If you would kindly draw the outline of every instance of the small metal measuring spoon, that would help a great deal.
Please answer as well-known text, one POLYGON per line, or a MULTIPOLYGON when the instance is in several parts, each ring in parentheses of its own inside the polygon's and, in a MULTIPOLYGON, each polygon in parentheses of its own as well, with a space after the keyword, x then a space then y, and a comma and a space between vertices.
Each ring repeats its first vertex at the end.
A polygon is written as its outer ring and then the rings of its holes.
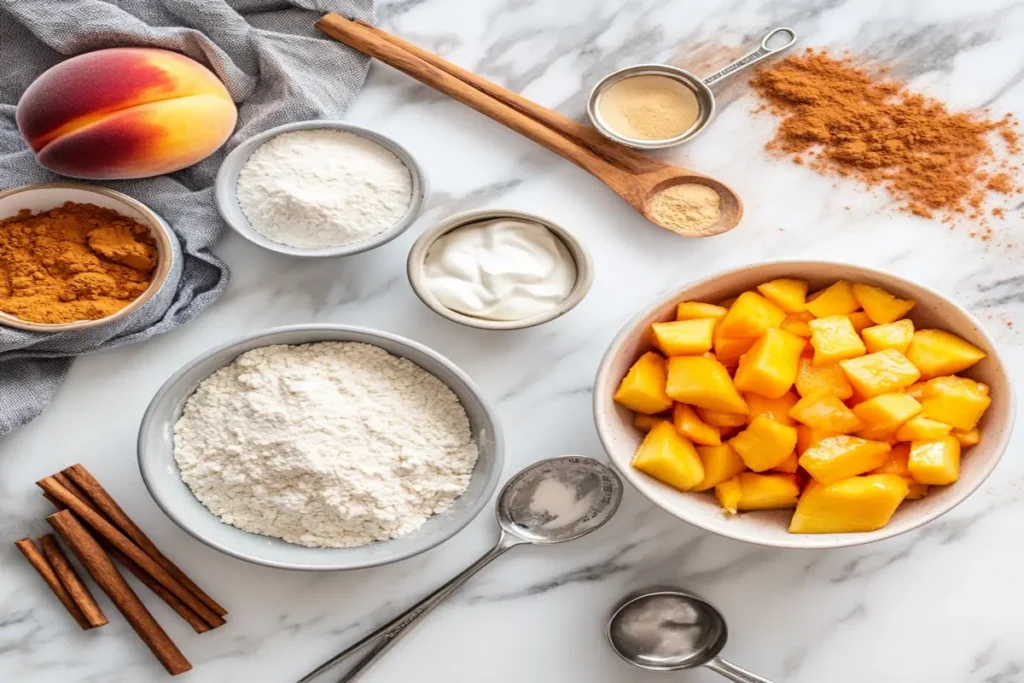
POLYGON ((630 147, 641 149, 655 149, 673 146, 692 139, 707 127, 715 114, 715 98, 711 87, 731 75, 774 54, 786 50, 796 42, 798 36, 791 28, 779 27, 771 30, 762 40, 759 47, 718 71, 703 79, 683 69, 669 65, 657 64, 644 64, 628 67, 614 72, 603 79, 595 86, 590 95, 587 108, 590 119, 597 130, 610 139, 630 147), (698 101, 698 118, 687 130, 671 138, 655 140, 648 140, 626 137, 618 133, 606 124, 600 115, 598 105, 602 96, 610 86, 624 79, 643 75, 652 75, 669 77, 681 83, 693 92, 698 101), (774 47, 768 46, 773 37, 786 35, 785 42, 774 47))
POLYGON ((402 614, 322 664, 296 683, 308 683, 327 670, 369 644, 376 643, 372 650, 337 683, 350 683, 358 678, 429 612, 440 604, 480 570, 513 547, 526 544, 550 545, 578 539, 605 524, 617 510, 622 496, 623 485, 617 474, 596 460, 580 456, 562 456, 538 462, 521 471, 506 483, 497 497, 496 514, 500 529, 500 536, 495 546, 462 572, 402 614))
POLYGON ((672 589, 657 589, 628 598, 612 613, 607 630, 608 640, 618 656, 630 664, 645 669, 659 671, 674 671, 704 666, 737 683, 772 683, 771 681, 736 666, 718 656, 726 643, 728 634, 725 619, 721 612, 707 601, 683 591, 672 589))

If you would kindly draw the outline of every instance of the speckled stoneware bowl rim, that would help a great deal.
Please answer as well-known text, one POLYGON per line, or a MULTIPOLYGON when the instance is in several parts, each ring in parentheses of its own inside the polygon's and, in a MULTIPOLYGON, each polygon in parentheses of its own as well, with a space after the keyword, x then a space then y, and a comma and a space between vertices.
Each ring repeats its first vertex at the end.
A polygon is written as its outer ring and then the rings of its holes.
POLYGON ((496 208, 468 211, 450 216, 437 225, 424 231, 410 249, 407 261, 407 275, 413 291, 424 304, 442 317, 465 326, 487 330, 514 330, 530 328, 553 320, 572 310, 585 298, 593 283, 594 269, 591 256, 581 241, 564 227, 547 218, 523 211, 496 208), (429 289, 424 272, 424 263, 429 250, 440 237, 458 228, 474 223, 502 218, 518 219, 542 224, 561 240, 575 261, 577 273, 576 281, 569 293, 555 308, 543 314, 520 320, 504 321, 482 319, 460 313, 444 306, 429 289))
POLYGON ((592 89, 587 101, 587 112, 593 126, 604 136, 616 142, 632 148, 649 150, 673 147, 694 139, 710 125, 716 113, 716 104, 713 91, 696 75, 684 69, 666 64, 647 63, 629 66, 612 72, 599 81, 592 89), (654 75, 665 76, 683 84, 695 94, 699 107, 698 119, 687 129, 678 135, 664 139, 648 140, 621 135, 605 122, 601 116, 598 106, 600 99, 611 86, 626 79, 646 75, 654 75))
MULTIPOLYGON (((137 298, 125 307, 109 316, 94 320, 84 320, 68 323, 52 324, 27 321, 0 311, 0 326, 34 332, 55 333, 79 331, 106 325, 126 317, 139 309, 154 297, 170 276, 173 264, 175 236, 160 216, 141 202, 123 193, 107 188, 80 182, 42 182, 19 186, 0 192, 0 199, 31 191, 53 189, 67 189, 100 195, 126 205, 142 215, 156 243, 157 261, 149 287, 137 298)), ((58 208, 62 202, 51 208, 58 208)))
POLYGON ((159 508, 181 529, 204 544, 230 556, 259 565, 291 570, 332 571, 368 568, 407 559, 444 543, 475 519, 494 494, 504 465, 504 439, 498 416, 471 378, 450 360, 421 343, 388 332, 355 326, 321 324, 284 326, 241 336, 200 354, 167 379, 153 397, 141 421, 137 442, 139 467, 144 484, 159 508), (311 548, 248 532, 226 524, 204 507, 181 479, 173 453, 173 430, 184 404, 201 381, 248 350, 275 344, 308 344, 323 341, 351 341, 370 344, 412 361, 450 387, 467 411, 480 452, 468 489, 446 511, 430 518, 422 527, 403 537, 355 548, 311 548))
POLYGON ((611 461, 627 481, 656 505, 683 521, 709 532, 737 540, 764 546, 792 549, 828 549, 855 546, 891 538, 918 528, 941 517, 961 503, 980 487, 996 467, 1005 451, 1013 431, 1016 409, 1012 379, 992 339, 974 316, 947 296, 931 288, 890 272, 853 264, 813 260, 773 260, 723 271, 688 284, 665 297, 625 324, 610 345, 601 362, 596 376, 593 395, 594 418, 599 437, 611 461), (636 353, 647 347, 646 321, 653 319, 665 308, 664 315, 678 302, 692 299, 694 292, 714 286, 716 282, 737 279, 735 284, 723 285, 720 292, 695 295, 697 300, 722 300, 754 286, 738 283, 743 278, 760 281, 783 277, 805 277, 811 268, 829 271, 829 276, 811 276, 822 281, 844 279, 878 283, 888 281, 897 296, 925 295, 937 302, 925 317, 949 320, 959 316, 962 324, 951 332, 965 336, 985 350, 988 357, 963 374, 970 375, 986 364, 991 378, 993 403, 983 419, 981 443, 965 456, 965 464, 972 458, 985 458, 968 482, 963 478, 936 494, 910 503, 915 505, 945 496, 928 510, 901 507, 888 525, 872 532, 836 534, 779 534, 772 530, 772 538, 766 538, 764 524, 781 524, 793 511, 743 513, 727 519, 719 509, 713 517, 706 502, 687 497, 704 495, 678 492, 631 467, 630 462, 635 444, 622 442, 620 426, 631 419, 632 413, 614 403, 611 397, 622 375, 612 375, 613 364, 633 362, 620 357, 626 349, 635 347, 636 353), (996 425, 997 433, 985 432, 984 422, 996 425))
POLYGON ((422 167, 407 149, 393 139, 370 128, 334 120, 309 120, 277 126, 247 139, 228 154, 221 165, 216 178, 214 192, 217 209, 224 221, 237 233, 250 242, 271 251, 291 256, 311 258, 323 258, 347 256, 371 250, 395 239, 411 226, 421 212, 428 190, 427 179, 422 167), (284 133, 318 129, 339 130, 357 135, 380 145, 395 155, 408 168, 412 181, 412 194, 410 204, 400 220, 384 231, 366 239, 342 246, 319 249, 296 247, 274 241, 253 229, 237 201, 237 182, 240 171, 252 153, 270 139, 284 133))

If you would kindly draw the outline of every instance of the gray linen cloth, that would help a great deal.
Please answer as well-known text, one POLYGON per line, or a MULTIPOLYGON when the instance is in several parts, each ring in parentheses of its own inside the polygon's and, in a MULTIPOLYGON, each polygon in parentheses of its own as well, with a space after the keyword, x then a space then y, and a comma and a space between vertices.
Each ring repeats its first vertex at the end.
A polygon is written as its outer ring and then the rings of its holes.
POLYGON ((374 19, 374 0, 63 0, 0 0, 0 190, 28 183, 63 179, 37 165, 15 125, 15 108, 20 95, 41 72, 71 56, 107 47, 146 46, 179 51, 212 69, 226 85, 239 109, 238 124, 227 145, 208 159, 176 173, 147 179, 99 182, 142 201, 165 219, 180 239, 180 248, 171 279, 149 303, 118 323, 77 332, 41 334, 0 327, 0 437, 37 416, 47 406, 77 354, 146 339, 185 323, 212 303, 224 292, 229 274, 223 262, 210 252, 223 226, 214 206, 212 186, 223 156, 237 144, 262 130, 292 121, 320 118, 340 118, 353 100, 365 78, 369 59, 315 31, 312 24, 320 14, 332 11, 370 21, 374 19))

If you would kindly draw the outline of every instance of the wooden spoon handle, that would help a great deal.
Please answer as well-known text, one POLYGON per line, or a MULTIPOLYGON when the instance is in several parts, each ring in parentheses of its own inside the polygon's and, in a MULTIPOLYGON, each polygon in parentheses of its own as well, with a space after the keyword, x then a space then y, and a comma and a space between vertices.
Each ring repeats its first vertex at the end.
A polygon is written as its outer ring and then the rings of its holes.
POLYGON ((391 66, 491 118, 565 158, 606 182, 622 175, 624 171, 568 137, 477 88, 390 41, 386 40, 363 24, 354 22, 334 13, 327 13, 316 22, 316 27, 325 34, 357 50, 391 66))
POLYGON ((538 104, 520 95, 450 62, 429 51, 365 22, 354 19, 354 23, 369 31, 379 38, 394 45, 468 84, 502 103, 558 132, 613 164, 636 173, 644 173, 660 168, 661 164, 606 138, 595 129, 538 104))

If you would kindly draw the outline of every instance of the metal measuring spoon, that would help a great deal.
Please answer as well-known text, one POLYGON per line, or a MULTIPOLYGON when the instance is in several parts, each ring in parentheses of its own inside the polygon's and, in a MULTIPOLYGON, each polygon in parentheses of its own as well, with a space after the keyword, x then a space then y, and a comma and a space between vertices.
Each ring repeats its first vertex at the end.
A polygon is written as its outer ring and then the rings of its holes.
POLYGON ((308 683, 327 670, 369 644, 375 643, 374 648, 337 683, 350 683, 358 678, 431 610, 436 607, 484 567, 513 547, 526 544, 548 545, 574 540, 595 530, 607 522, 617 510, 622 494, 622 483, 617 474, 596 460, 580 456, 563 456, 541 461, 524 469, 507 482, 498 495, 496 513, 501 532, 495 546, 462 572, 402 614, 322 664, 297 682, 308 683))
POLYGON ((725 619, 721 612, 707 601, 682 591, 664 589, 645 593, 628 599, 617 608, 610 618, 607 631, 609 642, 618 656, 632 665, 649 670, 670 671, 696 668, 704 666, 737 683, 773 683, 768 680, 734 665, 718 656, 726 643, 728 634, 725 619))
POLYGON ((625 145, 640 149, 653 149, 673 146, 692 139, 706 128, 714 116, 716 105, 712 87, 727 77, 774 54, 786 50, 796 42, 798 36, 791 28, 778 27, 766 34, 758 47, 720 70, 702 79, 688 71, 674 66, 661 64, 644 64, 627 67, 612 73, 600 81, 591 92, 587 107, 589 116, 596 129, 608 138, 625 145), (681 83, 692 91, 698 101, 698 118, 688 129, 675 137, 659 140, 645 140, 623 136, 606 124, 599 113, 599 101, 608 88, 621 80, 642 75, 666 76, 681 83), (772 47, 769 44, 775 36, 785 35, 785 42, 772 47))

